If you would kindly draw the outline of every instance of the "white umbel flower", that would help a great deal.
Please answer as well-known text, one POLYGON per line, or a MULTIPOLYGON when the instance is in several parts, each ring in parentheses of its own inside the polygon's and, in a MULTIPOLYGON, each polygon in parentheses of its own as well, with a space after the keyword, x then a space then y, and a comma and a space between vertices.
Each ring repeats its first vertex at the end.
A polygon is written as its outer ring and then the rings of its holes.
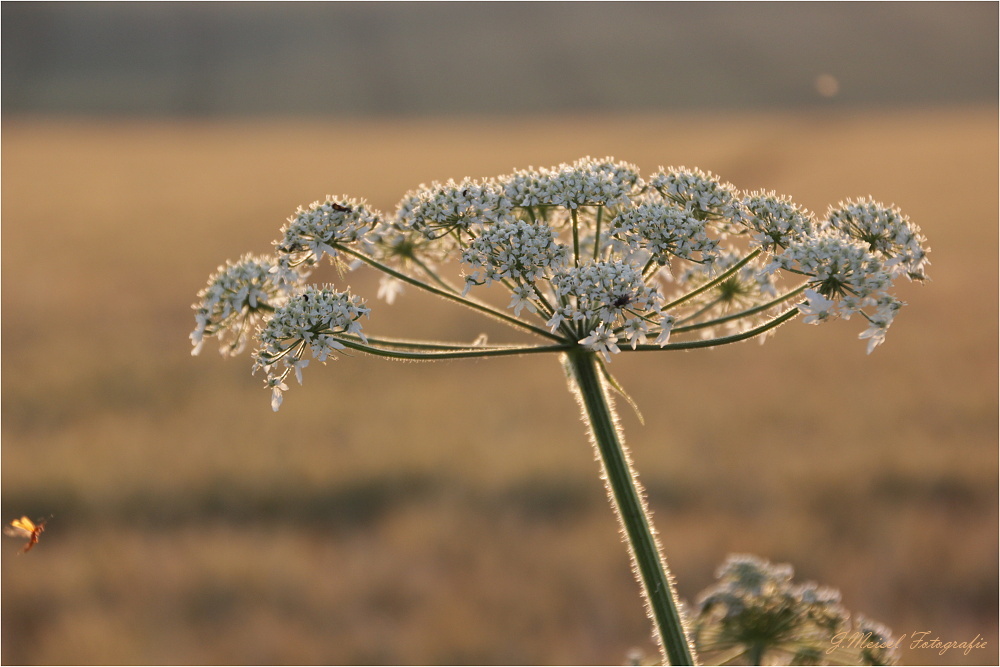
POLYGON ((586 321, 589 330, 601 324, 612 325, 627 312, 658 312, 662 302, 662 298, 656 288, 646 286, 639 268, 619 260, 611 262, 597 262, 578 267, 569 268, 555 275, 551 283, 556 295, 568 304, 563 311, 568 319, 586 321))
POLYGON ((550 226, 540 222, 532 223, 510 218, 500 221, 487 227, 462 254, 462 262, 483 271, 466 277, 467 284, 489 284, 494 281, 509 279, 518 284, 531 283, 542 277, 550 275, 569 261, 570 248, 556 241, 555 232, 550 226))
MULTIPOLYGON (((256 367, 268 373, 267 384, 276 396, 288 388, 282 382, 293 371, 301 384, 302 379, 303 357, 307 349, 315 360, 325 362, 332 353, 346 347, 337 339, 341 335, 355 336, 367 343, 358 320, 370 312, 361 299, 346 292, 338 292, 329 286, 309 286, 303 291, 290 298, 284 306, 276 310, 258 335, 259 346, 255 353, 256 367)), ((275 410, 282 400, 278 396, 272 404, 275 410)))
POLYGON ((799 207, 788 198, 778 196, 772 192, 754 192, 742 199, 742 214, 739 221, 747 228, 754 243, 766 251, 773 251, 778 248, 785 248, 793 242, 814 231, 816 225, 811 213, 799 207))
POLYGON ((207 337, 218 337, 224 355, 239 352, 257 331, 256 367, 266 370, 276 408, 292 373, 301 384, 304 370, 311 361, 323 362, 346 346, 403 358, 454 356, 450 344, 383 339, 369 345, 357 320, 370 311, 359 298, 323 286, 296 291, 318 262, 329 256, 338 268, 365 266, 382 272, 377 296, 391 304, 404 288, 425 291, 546 339, 552 350, 584 345, 610 359, 623 341, 634 350, 647 350, 655 345, 681 348, 698 336, 709 347, 754 337, 762 340, 799 311, 809 325, 853 316, 869 323, 861 335, 870 352, 882 342, 902 303, 889 293, 895 279, 925 279, 928 249, 918 227, 898 210, 869 199, 849 200, 831 208, 823 222, 787 198, 768 191, 742 192, 710 172, 682 167, 662 169, 643 180, 636 165, 610 158, 585 158, 551 167, 520 169, 495 178, 436 181, 407 192, 389 218, 359 200, 333 196, 298 209, 283 228, 274 258, 248 256, 220 268, 199 296, 191 339, 197 354, 207 337), (506 290, 509 301, 469 299, 473 286, 506 290), (463 273, 457 282, 442 272, 458 265, 463 273))
POLYGON ((722 182, 718 177, 709 172, 684 167, 662 169, 649 179, 649 185, 664 197, 690 210, 700 217, 722 218, 731 221, 737 218, 739 202, 736 188, 731 184, 722 182))
POLYGON ((411 229, 433 239, 444 238, 448 230, 455 227, 466 228, 502 217, 511 210, 511 205, 505 198, 501 187, 492 179, 481 181, 467 178, 457 182, 451 179, 445 183, 432 182, 430 186, 423 185, 404 196, 397 206, 395 224, 401 229, 411 229))
POLYGON ((191 354, 198 355, 206 337, 215 336, 219 341, 221 353, 225 356, 240 354, 264 317, 286 300, 288 288, 276 272, 273 258, 246 254, 237 261, 218 267, 217 272, 210 277, 208 285, 198 293, 199 302, 194 304, 196 327, 190 336, 194 347, 191 354))
POLYGON ((853 312, 873 303, 875 298, 891 285, 891 274, 886 269, 883 261, 870 252, 864 244, 837 233, 828 232, 808 236, 790 246, 773 260, 771 267, 777 267, 807 276, 812 288, 827 297, 836 299, 841 303, 839 316, 847 318, 853 312))
POLYGON ((503 185, 505 197, 516 207, 548 206, 561 206, 572 210, 587 205, 615 206, 629 203, 630 197, 643 186, 636 166, 606 158, 599 160, 587 157, 570 164, 561 164, 556 167, 521 170, 497 180, 503 185))
POLYGON ((655 261, 662 265, 667 264, 670 255, 693 261, 711 261, 715 258, 719 244, 718 239, 711 237, 705 220, 697 217, 690 211, 674 203, 657 202, 640 204, 633 208, 624 209, 611 222, 607 232, 609 236, 622 242, 631 250, 646 250, 655 261))
POLYGON ((300 207, 282 229, 283 237, 275 245, 284 266, 311 265, 317 263, 326 255, 337 256, 337 251, 334 246, 338 244, 353 244, 363 240, 381 222, 381 214, 369 208, 364 201, 343 197, 336 198, 328 196, 325 200, 316 202, 305 208, 300 207))
POLYGON ((915 280, 922 280, 926 278, 925 268, 929 263, 927 256, 929 250, 924 248, 927 239, 920 233, 920 228, 895 207, 887 207, 870 199, 842 202, 839 208, 829 210, 826 224, 867 245, 870 251, 884 259, 886 268, 895 275, 902 273, 915 280))

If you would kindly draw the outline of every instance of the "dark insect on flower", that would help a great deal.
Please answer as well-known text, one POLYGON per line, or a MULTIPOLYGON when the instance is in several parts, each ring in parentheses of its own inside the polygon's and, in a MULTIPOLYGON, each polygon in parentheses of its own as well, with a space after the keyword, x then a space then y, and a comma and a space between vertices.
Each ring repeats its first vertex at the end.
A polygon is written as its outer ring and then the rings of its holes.
POLYGON ((308 249, 300 241, 296 240, 291 241, 285 240, 277 244, 277 250, 288 253, 294 253, 303 251, 308 249))
POLYGON ((40 534, 44 531, 45 524, 45 520, 40 520, 36 525, 28 516, 23 516, 19 519, 13 520, 10 525, 4 527, 4 534, 13 537, 17 537, 29 540, 21 552, 26 552, 30 550, 38 543, 40 534))
POLYGON ((350 212, 353 210, 349 207, 336 203, 331 203, 331 208, 336 211, 343 212, 350 212))
POLYGON ((622 308, 626 306, 631 303, 632 297, 628 294, 624 294, 620 295, 616 295, 613 301, 613 306, 617 308, 622 308))

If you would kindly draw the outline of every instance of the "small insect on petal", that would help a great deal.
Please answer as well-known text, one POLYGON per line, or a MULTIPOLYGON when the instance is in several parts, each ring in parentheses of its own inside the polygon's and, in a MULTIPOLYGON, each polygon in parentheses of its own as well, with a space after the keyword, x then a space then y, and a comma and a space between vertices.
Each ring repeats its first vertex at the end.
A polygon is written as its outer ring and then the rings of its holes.
POLYGON ((40 534, 44 531, 45 524, 45 520, 40 520, 36 525, 28 516, 23 516, 19 519, 13 520, 9 525, 4 527, 4 534, 8 536, 29 540, 21 552, 26 552, 30 550, 38 543, 40 534))

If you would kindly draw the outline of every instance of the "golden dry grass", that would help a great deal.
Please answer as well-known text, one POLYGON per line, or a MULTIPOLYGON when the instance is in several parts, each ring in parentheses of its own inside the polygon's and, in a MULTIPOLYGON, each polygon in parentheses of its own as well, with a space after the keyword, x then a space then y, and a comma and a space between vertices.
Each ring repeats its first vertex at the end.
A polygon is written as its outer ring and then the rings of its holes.
MULTIPOLYGON (((798 576, 841 589, 846 604, 907 634, 926 629, 950 641, 984 635, 990 648, 970 653, 903 651, 905 663, 985 664, 997 659, 997 112, 985 108, 856 114, 776 114, 503 120, 311 122, 84 122, 8 119, 3 124, 3 517, 54 515, 39 547, 20 557, 12 540, 3 545, 3 661, 7 664, 220 663, 618 663, 633 645, 652 652, 637 590, 581 424, 555 358, 401 365, 358 356, 307 371, 305 387, 293 387, 278 415, 245 359, 190 358, 186 336, 194 324, 189 305, 215 265, 248 251, 266 251, 289 212, 328 193, 362 196, 386 210, 417 183, 610 154, 650 170, 673 164, 708 168, 741 187, 774 189, 821 213, 842 198, 871 194, 905 210, 932 241, 931 283, 902 289, 907 302, 885 345, 866 357, 858 322, 785 326, 767 344, 679 354, 620 355, 612 366, 646 414, 644 427, 622 406, 623 424, 683 597, 696 596, 729 552, 748 552, 795 565, 798 576)), ((393 308, 375 303, 368 331, 469 340, 485 329, 502 341, 503 331, 412 292, 393 308)), ((354 291, 374 297, 372 276, 350 275, 354 291)))

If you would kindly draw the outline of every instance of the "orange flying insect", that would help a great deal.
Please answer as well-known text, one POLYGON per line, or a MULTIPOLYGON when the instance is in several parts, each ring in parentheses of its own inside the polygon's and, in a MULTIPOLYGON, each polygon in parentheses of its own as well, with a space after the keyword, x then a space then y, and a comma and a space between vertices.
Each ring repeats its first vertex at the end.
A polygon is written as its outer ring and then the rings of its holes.
POLYGON ((23 516, 19 519, 13 520, 10 525, 4 527, 4 533, 9 536, 16 537, 29 540, 28 541, 22 551, 23 554, 30 550, 38 543, 40 534, 44 531, 46 520, 40 520, 36 525, 28 516, 23 516))

